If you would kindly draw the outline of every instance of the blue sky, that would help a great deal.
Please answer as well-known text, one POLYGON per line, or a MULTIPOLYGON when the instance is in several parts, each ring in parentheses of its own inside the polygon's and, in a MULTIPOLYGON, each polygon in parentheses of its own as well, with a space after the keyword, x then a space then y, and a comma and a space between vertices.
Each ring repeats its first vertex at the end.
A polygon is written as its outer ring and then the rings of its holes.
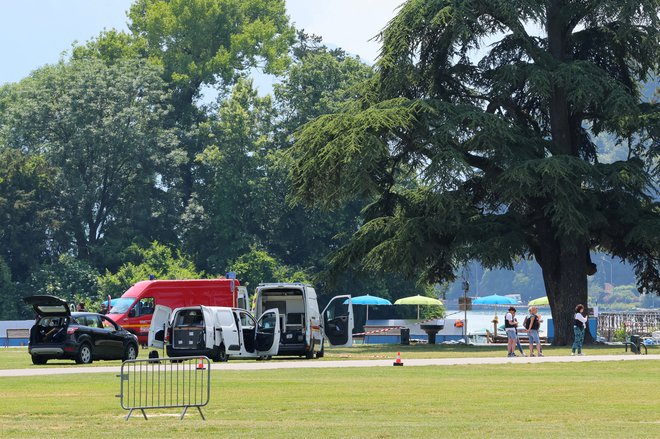
MULTIPOLYGON (((57 62, 63 52, 70 50, 72 44, 76 41, 81 44, 97 35, 104 29, 127 30, 126 12, 133 0, 0 0, 0 84, 19 81, 41 66, 57 62)), ((369 40, 379 32, 395 14, 395 10, 404 0, 287 0, 287 9, 292 21, 300 28, 323 37, 326 44, 340 47, 370 63, 377 57, 378 43, 369 40)))

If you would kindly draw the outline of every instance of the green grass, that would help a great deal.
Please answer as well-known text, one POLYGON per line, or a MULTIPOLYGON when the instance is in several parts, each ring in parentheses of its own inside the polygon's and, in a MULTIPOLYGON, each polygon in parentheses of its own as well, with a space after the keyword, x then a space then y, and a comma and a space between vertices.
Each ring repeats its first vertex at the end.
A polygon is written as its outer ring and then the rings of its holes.
MULTIPOLYGON (((487 357, 502 357, 506 355, 506 345, 484 346, 467 346, 456 344, 444 345, 440 344, 434 345, 423 344, 406 346, 398 345, 365 345, 361 344, 348 348, 326 348, 325 357, 316 361, 358 360, 379 359, 394 359, 397 352, 401 352, 402 360, 416 358, 464 358, 487 357)), ((33 366, 26 348, 6 348, 0 349, 0 369, 42 368, 60 366, 70 366, 76 364, 71 360, 50 360, 45 366, 33 366)), ((630 351, 625 352, 623 346, 599 345, 585 347, 585 354, 590 355, 630 355, 630 351)), ((545 356, 570 356, 570 347, 543 346, 545 356)), ((91 365, 87 365, 84 367, 107 366, 120 366, 122 361, 96 361, 91 365)), ((648 354, 660 354, 660 346, 648 346, 648 354)), ((148 349, 140 349, 139 358, 147 358, 148 349)), ((529 347, 524 346, 526 354, 529 347)))
MULTIPOLYGON (((0 378, 0 431, 3 438, 26 437, 112 437, 116 438, 153 437, 194 437, 333 438, 523 437, 533 433, 534 437, 660 437, 660 361, 617 361, 609 362, 555 364, 548 363, 477 366, 339 368, 250 371, 227 371, 213 366, 210 404, 202 410, 208 420, 202 422, 196 410, 189 410, 184 421, 179 421, 179 409, 148 410, 149 421, 136 414, 127 422, 118 397, 120 381, 113 373, 0 378)), ((401 351, 403 359, 447 356, 502 356, 503 349, 473 351, 470 347, 386 346, 359 346, 355 348, 327 350, 328 358, 380 358, 401 351)), ((25 359, 13 358, 20 349, 0 350, 0 367, 21 361, 26 368, 30 360, 23 348, 25 359)), ((565 354, 566 348, 548 348, 546 354, 565 354)), ((120 362, 96 362, 100 365, 112 365, 120 362)))
MULTIPOLYGON (((506 345, 488 345, 482 346, 454 344, 442 345, 429 345, 425 344, 404 346, 398 345, 373 345, 356 345, 350 348, 331 348, 326 350, 326 359, 330 360, 351 359, 373 359, 394 358, 397 352, 401 352, 402 358, 467 358, 490 357, 506 357, 506 345)), ((631 355, 630 350, 626 353, 623 346, 603 345, 585 346, 584 351, 587 355, 631 355)), ((543 352, 545 356, 569 356, 571 352, 570 346, 566 347, 543 346, 543 352)), ((660 354, 660 346, 648 346, 648 354, 660 354)), ((524 352, 528 354, 528 345, 523 345, 524 352)))

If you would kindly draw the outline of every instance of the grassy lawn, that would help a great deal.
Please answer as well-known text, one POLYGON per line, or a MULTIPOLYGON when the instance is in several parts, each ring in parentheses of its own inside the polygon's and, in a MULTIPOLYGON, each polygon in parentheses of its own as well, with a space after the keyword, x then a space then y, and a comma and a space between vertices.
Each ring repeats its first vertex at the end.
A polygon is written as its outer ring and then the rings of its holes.
MULTIPOLYGON (((515 364, 480 366, 339 368, 250 371, 213 370, 210 403, 203 410, 207 420, 202 422, 196 410, 191 408, 183 421, 179 421, 180 409, 147 410, 147 422, 137 413, 126 423, 118 398, 120 380, 113 373, 0 378, 0 430, 2 438, 25 437, 173 437, 223 437, 304 438, 313 435, 319 438, 504 437, 529 435, 531 431, 535 437, 660 437, 660 361, 617 361, 600 363, 538 364, 515 364)), ((477 348, 450 346, 360 346, 350 349, 327 350, 327 359, 352 358, 388 358, 400 350, 404 359, 449 356, 501 356, 504 349, 477 348)), ((24 349, 2 349, 0 353, 1 368, 32 367, 24 349)), ((590 348, 587 353, 621 353, 621 349, 590 348)), ((566 349, 547 348, 546 355, 566 355, 566 349)), ((120 362, 94 362, 100 365, 112 365, 120 362)))

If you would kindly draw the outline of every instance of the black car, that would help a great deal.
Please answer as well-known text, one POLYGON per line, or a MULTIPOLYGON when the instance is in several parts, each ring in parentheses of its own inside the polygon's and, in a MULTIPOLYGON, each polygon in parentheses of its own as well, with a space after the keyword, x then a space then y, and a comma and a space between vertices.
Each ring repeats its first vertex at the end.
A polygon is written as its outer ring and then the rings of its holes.
POLYGON ((30 337, 28 348, 33 364, 44 364, 50 359, 70 359, 79 364, 88 364, 95 360, 120 360, 136 359, 138 352, 138 344, 137 337, 124 329, 106 316, 100 314, 88 312, 71 312, 67 302, 57 297, 44 295, 23 298, 26 303, 33 306, 37 316, 34 326, 30 329, 30 337))

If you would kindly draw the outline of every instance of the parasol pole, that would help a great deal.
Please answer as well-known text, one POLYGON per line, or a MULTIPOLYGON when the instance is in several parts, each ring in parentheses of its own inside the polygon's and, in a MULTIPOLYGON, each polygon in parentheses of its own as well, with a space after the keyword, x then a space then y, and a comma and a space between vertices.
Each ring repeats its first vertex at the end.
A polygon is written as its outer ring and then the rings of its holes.
POLYGON ((464 322, 463 327, 464 341, 466 345, 468 344, 467 333, 467 295, 469 288, 469 282, 465 279, 462 284, 464 292, 464 322))

